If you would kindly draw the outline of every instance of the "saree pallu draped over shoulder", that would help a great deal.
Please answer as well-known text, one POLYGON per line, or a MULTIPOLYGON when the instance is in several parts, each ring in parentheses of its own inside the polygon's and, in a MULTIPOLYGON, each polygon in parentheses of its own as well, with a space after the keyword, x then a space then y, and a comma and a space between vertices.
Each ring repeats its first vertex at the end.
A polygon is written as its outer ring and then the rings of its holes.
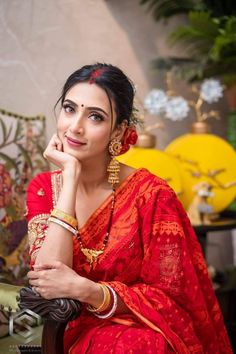
MULTIPOLYGON (((79 318, 69 323, 64 337, 65 353, 73 354, 78 353, 116 353, 137 353, 222 354, 228 354, 232 352, 220 309, 210 282, 200 246, 184 210, 172 189, 161 179, 153 175, 145 169, 139 169, 132 173, 117 189, 115 206, 109 239, 106 249, 91 268, 80 248, 79 242, 74 238, 73 269, 79 274, 92 280, 105 282, 114 289, 129 309, 130 313, 117 315, 105 320, 99 319, 85 309, 79 318)), ((27 197, 30 251, 33 263, 38 250, 42 244, 48 226, 47 221, 60 193, 61 179, 61 171, 39 174, 29 185, 27 197)), ((102 247, 110 213, 111 195, 91 216, 80 231, 84 247, 98 249, 102 247)))

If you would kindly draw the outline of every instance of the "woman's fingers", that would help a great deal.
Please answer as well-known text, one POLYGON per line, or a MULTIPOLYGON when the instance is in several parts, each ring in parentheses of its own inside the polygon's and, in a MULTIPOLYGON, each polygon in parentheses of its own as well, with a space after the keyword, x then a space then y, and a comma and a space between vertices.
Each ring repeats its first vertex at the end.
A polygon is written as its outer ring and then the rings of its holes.
POLYGON ((46 159, 51 156, 52 151, 57 151, 62 152, 63 150, 62 142, 56 134, 54 134, 50 140, 46 149, 45 148, 44 154, 43 154, 46 159))
POLYGON ((38 276, 37 272, 33 271, 30 271, 27 273, 27 277, 30 279, 38 279, 39 274, 38 276))
POLYGON ((38 280, 36 280, 30 279, 29 281, 30 285, 35 286, 39 286, 39 284, 38 280))
POLYGON ((71 169, 76 169, 80 168, 80 164, 78 160, 76 158, 69 154, 64 152, 62 142, 56 134, 54 134, 50 140, 46 149, 43 155, 46 159, 54 164, 63 170, 66 168, 71 169))
POLYGON ((63 150, 63 146, 62 142, 58 136, 56 134, 55 139, 55 145, 57 150, 62 152, 63 150))

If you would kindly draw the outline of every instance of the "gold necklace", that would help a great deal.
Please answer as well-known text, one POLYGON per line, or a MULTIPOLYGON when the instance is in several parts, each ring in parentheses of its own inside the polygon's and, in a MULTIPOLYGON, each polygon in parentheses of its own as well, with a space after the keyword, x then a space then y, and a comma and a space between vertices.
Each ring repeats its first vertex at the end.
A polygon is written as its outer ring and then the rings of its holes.
POLYGON ((113 189, 111 207, 110 214, 109 218, 107 231, 104 238, 102 248, 98 250, 94 249, 86 248, 83 246, 82 240, 79 231, 77 233, 77 240, 79 241, 80 247, 81 252, 84 254, 87 260, 87 261, 90 265, 91 268, 93 264, 96 260, 96 263, 98 258, 103 253, 108 243, 111 227, 112 223, 112 219, 114 210, 115 200, 116 195, 115 194, 115 189, 113 189))

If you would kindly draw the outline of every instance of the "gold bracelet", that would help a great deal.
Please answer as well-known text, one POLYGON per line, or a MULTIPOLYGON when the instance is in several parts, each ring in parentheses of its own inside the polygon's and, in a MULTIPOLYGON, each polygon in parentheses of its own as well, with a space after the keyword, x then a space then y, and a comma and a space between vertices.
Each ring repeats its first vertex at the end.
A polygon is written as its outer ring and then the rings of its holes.
POLYGON ((75 218, 61 210, 56 208, 55 207, 51 213, 51 216, 53 216, 65 222, 74 228, 77 228, 78 224, 77 220, 75 218))
POLYGON ((100 284, 99 284, 103 291, 103 301, 101 305, 97 308, 93 307, 92 305, 88 305, 87 308, 88 311, 93 312, 99 313, 105 311, 109 307, 111 300, 111 295, 109 290, 107 286, 100 284))

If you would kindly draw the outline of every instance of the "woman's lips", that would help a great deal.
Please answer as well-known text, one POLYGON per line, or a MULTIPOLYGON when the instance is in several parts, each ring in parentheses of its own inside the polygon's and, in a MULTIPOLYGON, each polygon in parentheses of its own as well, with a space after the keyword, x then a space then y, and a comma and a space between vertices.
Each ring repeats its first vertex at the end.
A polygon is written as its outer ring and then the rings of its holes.
POLYGON ((87 144, 80 141, 75 139, 74 139, 70 137, 67 137, 66 135, 67 142, 69 145, 78 147, 81 146, 85 145, 87 144))

